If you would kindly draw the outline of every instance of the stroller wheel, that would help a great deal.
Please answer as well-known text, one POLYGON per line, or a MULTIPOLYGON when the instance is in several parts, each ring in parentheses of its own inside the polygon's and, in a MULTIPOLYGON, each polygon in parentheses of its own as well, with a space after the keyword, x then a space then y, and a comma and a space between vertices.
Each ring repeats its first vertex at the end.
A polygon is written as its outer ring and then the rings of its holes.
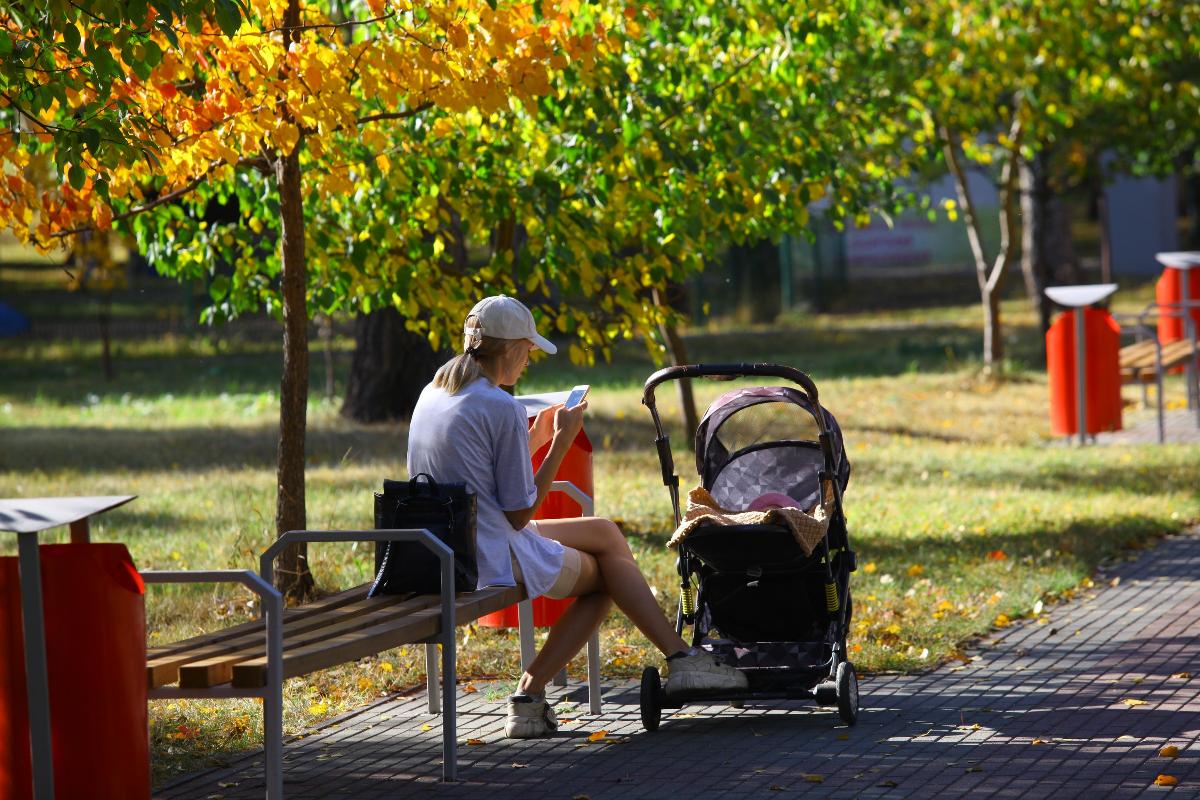
POLYGON ((848 726, 855 725, 859 710, 859 692, 857 676, 852 663, 844 662, 838 665, 836 674, 837 704, 840 718, 848 726))
POLYGON ((643 670, 640 689, 640 705, 641 719, 645 729, 652 732, 658 729, 661 717, 661 696, 662 692, 660 675, 656 667, 648 667, 643 670))

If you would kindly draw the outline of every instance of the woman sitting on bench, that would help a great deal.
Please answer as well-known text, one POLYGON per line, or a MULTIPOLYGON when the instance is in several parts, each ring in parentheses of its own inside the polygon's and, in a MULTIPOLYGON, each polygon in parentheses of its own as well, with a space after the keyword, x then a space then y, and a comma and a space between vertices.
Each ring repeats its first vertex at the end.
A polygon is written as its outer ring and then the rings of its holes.
POLYGON ((660 609, 616 524, 602 517, 532 521, 581 425, 586 402, 570 409, 559 406, 540 412, 530 428, 526 409, 499 386, 513 386, 527 367, 529 354, 535 347, 553 355, 556 346, 537 333, 531 312, 516 299, 501 295, 485 298, 472 309, 464 325, 464 351, 442 366, 417 401, 409 429, 408 474, 429 473, 439 481, 465 483, 477 496, 477 551, 479 587, 524 584, 528 597, 577 598, 551 628, 544 646, 518 682, 517 693, 510 697, 505 732, 510 739, 549 736, 558 725, 543 688, 584 645, 615 603, 667 658, 669 673, 665 692, 746 687, 746 676, 702 650, 689 648, 660 609), (549 452, 535 475, 531 465, 531 453, 551 441, 549 452))

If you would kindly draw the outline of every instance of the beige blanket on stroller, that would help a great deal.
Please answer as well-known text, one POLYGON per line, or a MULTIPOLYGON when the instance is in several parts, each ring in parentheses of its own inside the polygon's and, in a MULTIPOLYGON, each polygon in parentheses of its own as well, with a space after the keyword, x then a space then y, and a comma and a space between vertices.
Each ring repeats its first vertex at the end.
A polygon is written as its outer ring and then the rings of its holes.
POLYGON ((708 491, 700 486, 689 492, 682 522, 668 542, 668 546, 673 547, 686 538, 691 531, 702 524, 732 525, 783 524, 789 528, 805 555, 809 555, 825 535, 829 522, 828 512, 823 505, 817 504, 809 514, 798 508, 774 508, 763 511, 748 511, 736 512, 721 508, 708 491))

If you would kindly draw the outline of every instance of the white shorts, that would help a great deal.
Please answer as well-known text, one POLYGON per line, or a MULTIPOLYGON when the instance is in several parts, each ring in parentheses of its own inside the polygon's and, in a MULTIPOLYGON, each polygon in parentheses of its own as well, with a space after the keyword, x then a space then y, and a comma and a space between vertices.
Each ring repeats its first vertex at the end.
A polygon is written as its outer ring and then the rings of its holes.
MULTIPOLYGON (((551 587, 542 595, 552 599, 561 599, 573 596, 573 592, 578 582, 581 571, 582 558, 580 551, 570 547, 564 546, 564 555, 562 568, 551 587)), ((511 559, 515 581, 520 584, 524 583, 523 575, 518 561, 515 557, 511 559)), ((542 535, 537 529, 537 521, 532 521, 528 524, 537 534, 542 535)))

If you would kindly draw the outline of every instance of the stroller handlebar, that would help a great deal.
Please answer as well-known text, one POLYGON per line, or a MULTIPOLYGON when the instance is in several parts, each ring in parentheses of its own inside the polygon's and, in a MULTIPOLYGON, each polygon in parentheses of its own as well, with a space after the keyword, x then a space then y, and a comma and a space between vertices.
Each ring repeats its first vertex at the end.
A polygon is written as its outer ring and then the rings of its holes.
POLYGON ((748 376, 768 376, 781 378, 795 383, 804 391, 814 408, 819 408, 818 390, 814 382, 803 371, 784 365, 769 363, 728 363, 724 364, 704 364, 672 366, 656 371, 645 381, 642 403, 653 408, 655 401, 654 394, 656 386, 667 381, 702 377, 731 379, 748 376))

